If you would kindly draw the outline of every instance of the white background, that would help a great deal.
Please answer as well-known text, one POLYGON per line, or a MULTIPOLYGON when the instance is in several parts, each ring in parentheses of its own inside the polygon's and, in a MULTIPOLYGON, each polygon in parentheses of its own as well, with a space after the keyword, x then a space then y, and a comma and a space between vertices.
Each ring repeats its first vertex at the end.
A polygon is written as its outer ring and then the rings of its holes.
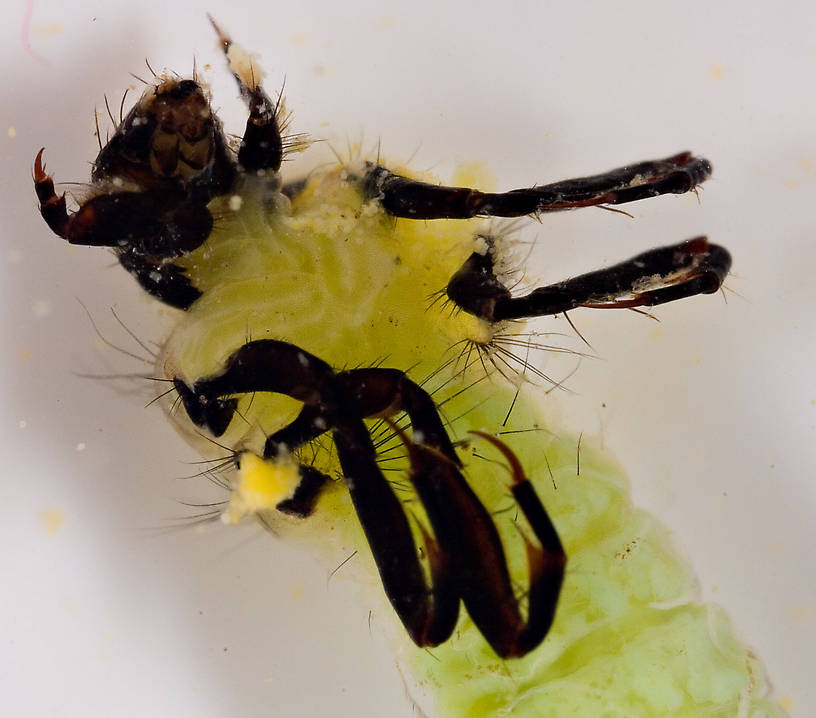
POLYGON ((159 339, 162 331, 150 304, 104 251, 69 247, 51 235, 37 215, 30 175, 32 159, 41 145, 58 180, 86 180, 96 148, 92 118, 106 91, 116 109, 123 90, 151 64, 189 73, 193 59, 213 65, 214 101, 231 130, 240 132, 242 111, 203 13, 209 9, 243 45, 261 53, 271 91, 285 79, 295 129, 337 142, 381 139, 387 157, 447 175, 460 160, 488 162, 503 189, 544 182, 691 149, 710 157, 716 172, 699 197, 665 197, 629 206, 635 220, 593 209, 544 218, 526 237, 537 240, 533 273, 549 282, 704 232, 734 252, 727 304, 717 295, 659 309, 660 325, 628 312, 573 313, 601 360, 585 362, 556 409, 561 424, 603 439, 631 474, 635 500, 665 520, 696 567, 706 597, 723 604, 768 668, 778 693, 795 717, 816 715, 811 659, 816 645, 815 487, 816 347, 812 278, 816 269, 816 18, 811 3, 684 2, 495 3, 295 3, 151 2, 18 2, 5 3, 0 56, 5 77, 0 111, 2 319, 2 559, 0 687, 7 716, 411 716, 394 664, 351 586, 259 530, 175 528, 195 487, 173 478, 194 472, 194 455, 169 428, 158 408, 141 409, 153 390, 146 382, 79 378, 78 374, 148 371, 113 351, 102 351, 77 297, 83 301, 111 340, 129 342, 108 311, 112 305, 144 339, 159 339))

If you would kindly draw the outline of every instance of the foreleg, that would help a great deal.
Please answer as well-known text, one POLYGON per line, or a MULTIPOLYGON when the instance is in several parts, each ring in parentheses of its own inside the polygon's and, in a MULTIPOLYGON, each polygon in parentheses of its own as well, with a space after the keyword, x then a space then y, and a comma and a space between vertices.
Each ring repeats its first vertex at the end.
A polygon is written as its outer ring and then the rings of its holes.
POLYGON ((194 250, 204 242, 212 230, 213 219, 205 204, 192 202, 181 189, 170 187, 141 191, 119 191, 97 194, 81 204, 77 211, 71 214, 67 212, 65 196, 56 194, 52 177, 46 173, 42 157, 44 148, 35 157, 34 172, 35 190, 39 201, 41 214, 52 231, 72 244, 132 249, 155 258, 173 257, 194 250))

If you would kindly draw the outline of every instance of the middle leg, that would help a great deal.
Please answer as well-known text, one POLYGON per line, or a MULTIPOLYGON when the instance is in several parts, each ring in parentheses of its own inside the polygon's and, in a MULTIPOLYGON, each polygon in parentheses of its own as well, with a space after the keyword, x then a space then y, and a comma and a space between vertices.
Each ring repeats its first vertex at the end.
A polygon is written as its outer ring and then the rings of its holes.
POLYGON ((710 294, 719 290, 729 271, 731 264, 730 254, 723 247, 709 243, 706 237, 698 237, 681 243, 646 251, 626 261, 554 284, 537 288, 523 296, 514 297, 495 275, 492 249, 483 254, 473 253, 449 281, 446 291, 452 301, 466 311, 489 321, 553 315, 580 307, 601 309, 651 307, 700 294, 710 294))

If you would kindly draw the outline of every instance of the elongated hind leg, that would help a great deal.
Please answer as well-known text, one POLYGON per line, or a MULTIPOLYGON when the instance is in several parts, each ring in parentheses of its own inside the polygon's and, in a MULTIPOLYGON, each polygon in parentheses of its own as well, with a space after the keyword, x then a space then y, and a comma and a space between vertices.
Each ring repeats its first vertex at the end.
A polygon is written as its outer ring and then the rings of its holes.
POLYGON ((418 556, 413 534, 402 504, 377 464, 377 455, 354 399, 326 363, 296 346, 276 340, 258 340, 244 345, 231 355, 220 373, 197 381, 191 386, 176 378, 175 383, 187 412, 196 424, 205 425, 214 413, 221 424, 235 407, 233 395, 261 391, 280 393, 303 401, 306 406, 317 408, 323 431, 331 430, 350 496, 376 562, 386 595, 415 643, 422 646, 435 645, 449 638, 458 617, 459 594, 453 589, 452 558, 439 547, 439 540, 424 533, 425 547, 429 558, 431 582, 429 586, 418 556))
POLYGON ((223 51, 228 61, 230 69, 239 87, 240 93, 249 108, 249 115, 238 154, 238 163, 247 172, 266 170, 277 172, 280 168, 283 156, 284 145, 278 116, 279 106, 268 97, 261 86, 262 77, 249 55, 234 56, 234 45, 230 38, 210 16, 210 21, 217 34, 223 51))
POLYGON ((600 309, 650 307, 701 294, 710 294, 719 290, 731 266, 731 255, 722 247, 709 243, 706 237, 699 237, 677 244, 649 250, 621 263, 534 290, 516 298, 494 275, 492 252, 472 254, 447 285, 448 297, 466 311, 491 321, 558 314, 579 307, 600 309))
POLYGON ((467 188, 442 186, 414 180, 394 173, 382 166, 370 164, 364 182, 364 195, 380 202, 386 212, 394 216, 413 219, 465 219, 480 216, 514 217, 597 205, 620 204, 669 193, 684 193, 692 190, 711 175, 711 164, 706 160, 684 152, 668 158, 632 164, 597 175, 557 182, 551 184, 499 193, 486 193, 467 188))
POLYGON ((463 600, 477 626, 499 656, 523 656, 544 638, 554 615, 566 558, 543 506, 516 463, 514 495, 541 547, 527 543, 530 581, 528 619, 521 617, 500 538, 490 515, 462 475, 458 459, 431 397, 399 370, 375 368, 334 373, 326 363, 295 346, 275 340, 257 340, 234 351, 219 374, 198 380, 191 387, 176 378, 176 386, 191 419, 205 426, 214 414, 220 424, 234 408, 234 394, 264 391, 282 393, 305 402, 299 418, 267 439, 265 457, 278 457, 283 445, 292 448, 330 430, 351 498, 379 571, 386 594, 414 642, 421 646, 433 646, 449 638, 457 621, 459 599, 463 600), (433 535, 419 524, 429 564, 430 582, 426 580, 409 523, 401 503, 377 463, 378 455, 362 419, 366 416, 390 416, 404 410, 411 420, 412 438, 407 439, 401 429, 395 429, 408 448, 410 463, 409 477, 427 513, 433 535))

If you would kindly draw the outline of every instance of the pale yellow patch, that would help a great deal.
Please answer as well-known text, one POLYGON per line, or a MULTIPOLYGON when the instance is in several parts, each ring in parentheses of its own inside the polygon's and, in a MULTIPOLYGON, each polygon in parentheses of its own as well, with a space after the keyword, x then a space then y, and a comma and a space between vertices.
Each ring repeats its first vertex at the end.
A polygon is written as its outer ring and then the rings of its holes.
POLYGON ((50 23, 48 24, 34 24, 33 29, 34 33, 41 36, 54 36, 62 33, 64 26, 60 23, 50 23))
POLYGON ((390 15, 386 15, 380 17, 377 24, 380 29, 389 29, 395 27, 397 24, 397 20, 394 16, 390 15))
POLYGON ((790 191, 794 191, 798 189, 799 183, 797 180, 791 179, 787 179, 784 184, 786 189, 790 191))
POLYGON ((812 620, 816 614, 816 607, 812 604, 797 604, 792 607, 791 612, 794 619, 801 620, 812 620))
POLYGON ((18 427, 21 429, 25 429, 27 426, 27 421, 25 420, 20 420, 18 423, 18 427))
POLYGON ((32 359, 33 355, 32 351, 29 347, 25 347, 21 349, 18 356, 20 360, 26 362, 32 359))
POLYGON ((254 88, 261 83, 266 74, 257 61, 259 56, 255 53, 248 53, 244 48, 237 44, 233 43, 230 47, 227 56, 230 68, 235 75, 238 76, 245 85, 250 88, 254 88))
POLYGON ((803 171, 809 173, 813 172, 814 168, 813 162, 811 160, 806 154, 800 154, 798 162, 799 168, 803 171))
POLYGON ((465 312, 459 312, 448 320, 450 327, 454 328, 456 335, 476 344, 483 346, 488 346, 492 341, 496 333, 496 326, 485 320, 465 312))
POLYGON ((12 126, 11 125, 8 129, 7 133, 9 138, 15 138, 17 133, 16 128, 12 126))
POLYGON ((459 163, 453 174, 452 181, 452 185, 470 187, 487 192, 491 192, 496 190, 497 183, 495 175, 484 162, 478 161, 459 163))
POLYGON ((722 64, 716 63, 711 65, 708 73, 711 80, 718 81, 722 81, 726 74, 726 68, 722 64))
POLYGON ((792 711, 793 707, 793 701, 789 696, 779 697, 779 704, 782 709, 788 712, 792 711))
POLYGON ((664 334, 662 328, 657 327, 649 330, 649 338, 657 340, 662 338, 664 334))
POLYGON ((291 43, 298 45, 306 45, 309 41, 309 36, 305 33, 297 33, 291 36, 291 43))
POLYGON ((305 589, 302 583, 293 583, 290 587, 290 593, 292 597, 297 600, 303 599, 306 594, 305 589))
POLYGON ((63 511, 59 509, 49 509, 41 512, 40 519, 45 530, 49 535, 53 536, 57 534, 64 524, 65 518, 63 511))

